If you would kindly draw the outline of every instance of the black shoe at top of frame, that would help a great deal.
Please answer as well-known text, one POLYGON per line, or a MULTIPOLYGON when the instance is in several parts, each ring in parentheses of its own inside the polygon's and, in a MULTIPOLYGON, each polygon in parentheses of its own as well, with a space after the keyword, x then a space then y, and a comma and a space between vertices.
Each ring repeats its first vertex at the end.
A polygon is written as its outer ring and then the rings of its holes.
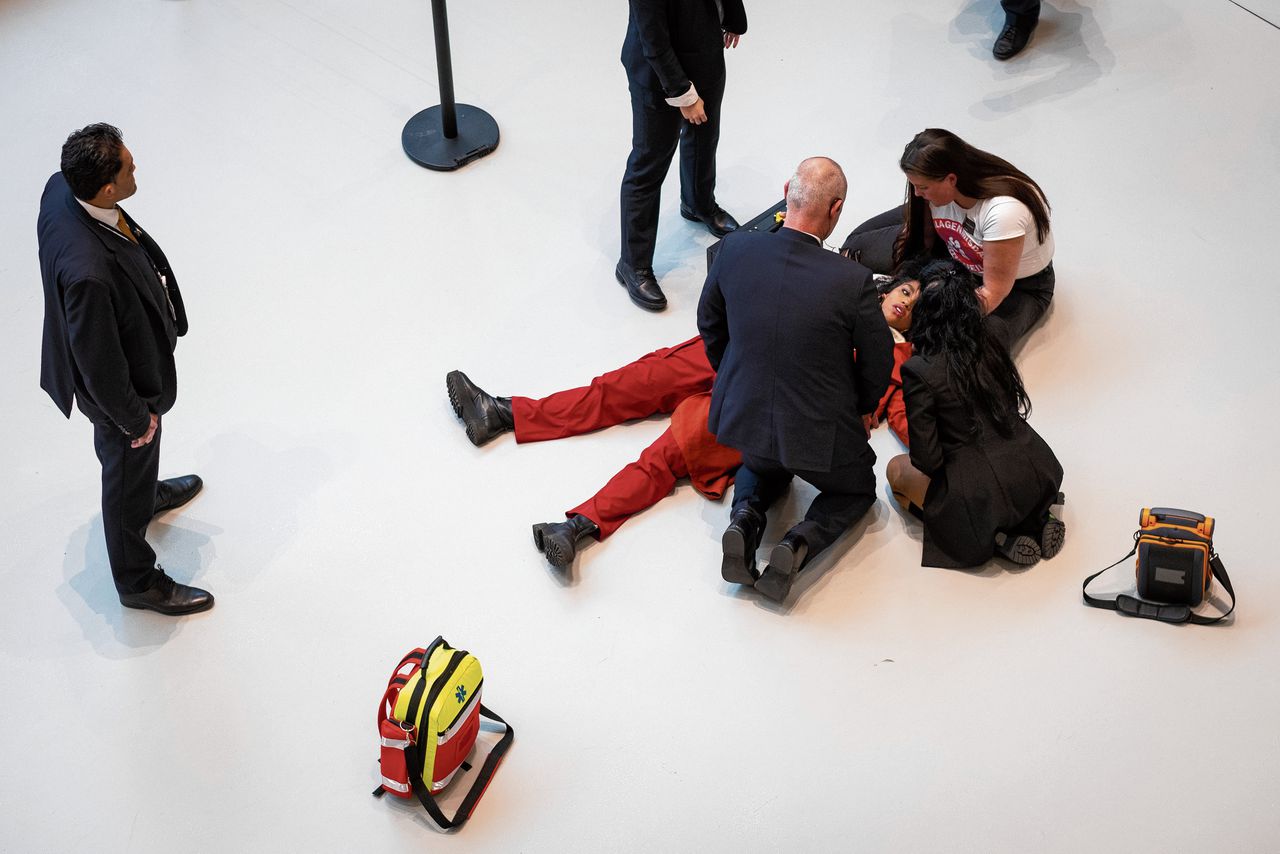
POLYGON ((476 446, 480 446, 515 427, 510 399, 494 397, 476 386, 463 372, 454 370, 446 375, 446 386, 450 402, 456 416, 463 420, 468 439, 476 446))
POLYGON ((193 499, 202 489, 204 481, 197 475, 192 474, 163 480, 157 482, 156 497, 153 511, 153 515, 158 515, 181 506, 193 499))
POLYGON ((1014 57, 1026 47, 1038 22, 1038 18, 1008 14, 1004 27, 994 43, 992 54, 997 60, 1004 61, 1014 57))
POLYGON ((715 237, 723 237, 739 228, 739 224, 733 216, 717 205, 711 213, 703 215, 697 213, 681 204, 680 209, 681 216, 687 220, 704 224, 715 237))
POLYGON ((150 610, 166 615, 175 616, 206 611, 214 606, 214 598, 211 593, 202 589, 178 583, 161 571, 158 580, 147 590, 139 593, 123 594, 119 596, 122 605, 129 608, 150 610))
POLYGON ((663 311, 667 306, 667 300, 657 281, 653 269, 648 267, 632 268, 620 261, 616 266, 615 275, 618 282, 625 287, 632 302, 643 309, 650 311, 663 311))

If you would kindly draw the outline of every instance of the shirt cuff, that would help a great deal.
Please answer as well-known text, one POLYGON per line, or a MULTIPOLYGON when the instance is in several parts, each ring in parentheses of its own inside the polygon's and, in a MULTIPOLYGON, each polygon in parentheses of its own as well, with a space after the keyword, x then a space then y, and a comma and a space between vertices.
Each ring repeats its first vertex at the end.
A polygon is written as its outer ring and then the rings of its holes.
POLYGON ((666 103, 674 107, 686 107, 691 106, 697 102, 699 97, 695 86, 691 83, 687 92, 680 96, 672 98, 666 98, 666 103))

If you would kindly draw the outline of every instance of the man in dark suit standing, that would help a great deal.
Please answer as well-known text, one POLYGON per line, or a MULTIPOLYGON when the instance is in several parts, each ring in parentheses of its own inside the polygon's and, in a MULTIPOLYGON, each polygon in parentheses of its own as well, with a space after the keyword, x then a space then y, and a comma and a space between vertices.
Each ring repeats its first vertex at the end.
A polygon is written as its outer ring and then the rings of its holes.
POLYGON ((615 274, 635 304, 647 310, 662 311, 667 302, 652 269, 659 215, 660 191, 678 143, 680 148, 681 216, 704 223, 715 236, 723 236, 738 227, 738 222, 715 202, 716 156, 725 73, 724 50, 735 46, 748 26, 742 0, 629 0, 629 22, 621 57, 628 76, 633 118, 632 149, 621 186, 621 255, 615 274))
POLYGON ((71 134, 62 148, 61 170, 49 179, 42 197, 38 223, 39 251, 45 298, 41 385, 68 418, 73 400, 94 426, 94 445, 102 467, 102 516, 109 563, 123 605, 176 615, 209 609, 215 600, 207 591, 176 583, 155 565, 155 554, 144 537, 152 516, 186 503, 203 487, 195 474, 157 482, 162 417, 176 399, 175 345, 189 327, 178 284, 160 247, 117 204, 136 193, 133 158, 116 127, 97 123, 71 134))
POLYGON ((891 335, 881 312, 869 269, 822 247, 840 215, 848 184, 838 163, 820 156, 802 162, 786 187, 787 212, 784 227, 773 233, 737 233, 725 239, 709 272, 698 309, 698 322, 710 363, 717 371, 707 425, 720 442, 741 451, 744 459, 735 486, 731 522, 723 536, 722 576, 729 582, 751 585, 778 603, 786 599, 795 573, 852 525, 875 503, 874 453, 867 442, 866 420, 887 388, 893 364, 891 335), (757 577, 755 555, 770 507, 795 475, 820 489, 805 517, 773 549, 766 571, 757 577))

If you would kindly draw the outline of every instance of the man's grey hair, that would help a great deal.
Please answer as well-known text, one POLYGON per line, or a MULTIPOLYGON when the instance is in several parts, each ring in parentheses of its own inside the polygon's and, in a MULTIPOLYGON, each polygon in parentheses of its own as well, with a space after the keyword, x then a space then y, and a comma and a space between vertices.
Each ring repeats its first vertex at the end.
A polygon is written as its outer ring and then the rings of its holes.
POLYGON ((840 165, 828 157, 811 157, 801 162, 789 182, 786 202, 788 210, 825 209, 838 199, 845 199, 847 191, 847 180, 840 165))

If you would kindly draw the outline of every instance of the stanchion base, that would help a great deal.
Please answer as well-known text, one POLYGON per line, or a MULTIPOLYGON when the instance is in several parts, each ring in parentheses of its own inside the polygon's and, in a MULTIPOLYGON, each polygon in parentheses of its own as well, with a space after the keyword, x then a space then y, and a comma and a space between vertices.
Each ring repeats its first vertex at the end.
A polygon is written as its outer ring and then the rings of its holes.
POLYGON ((499 140, 499 131, 496 121, 485 111, 474 106, 458 103, 456 109, 458 135, 452 139, 444 137, 441 105, 436 105, 423 110, 412 117, 402 131, 402 145, 409 158, 420 165, 437 171, 452 171, 495 150, 499 140))

